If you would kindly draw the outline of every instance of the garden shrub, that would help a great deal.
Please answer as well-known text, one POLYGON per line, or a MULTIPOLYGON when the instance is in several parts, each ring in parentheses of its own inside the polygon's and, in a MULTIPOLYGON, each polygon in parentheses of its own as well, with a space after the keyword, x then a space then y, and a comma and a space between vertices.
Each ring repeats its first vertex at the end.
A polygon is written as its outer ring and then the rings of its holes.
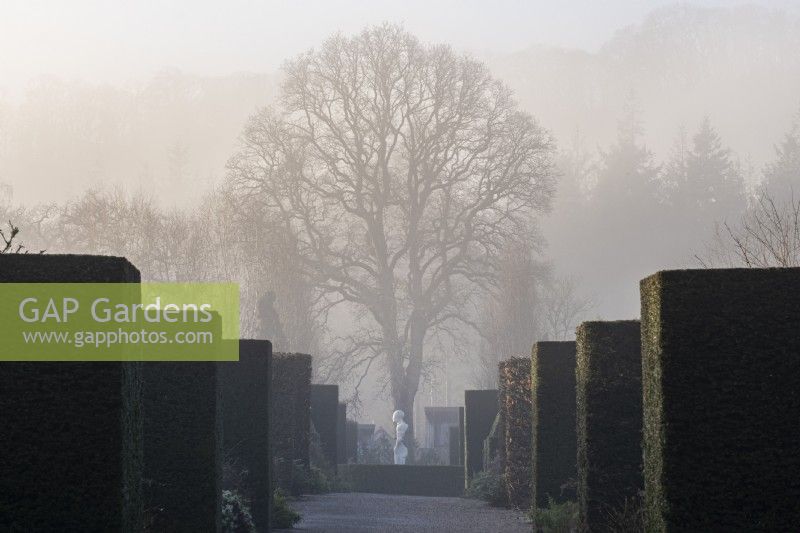
POLYGON ((489 434, 498 411, 498 390, 466 390, 464 394, 465 406, 465 473, 467 481, 476 473, 483 469, 483 450, 484 440, 489 434))
POLYGON ((642 399, 640 321, 624 321, 608 322, 594 321, 582 323, 577 329, 576 346, 576 407, 578 447, 578 497, 581 527, 593 532, 607 531, 608 512, 623 505, 626 499, 637 496, 643 485, 641 436, 642 432, 642 399))
POLYGON ((256 525, 263 530, 269 522, 269 496, 271 492, 270 470, 271 466, 269 418, 270 414, 271 359, 271 342, 264 340, 243 340, 239 340, 239 360, 235 362, 218 362, 221 384, 223 424, 223 447, 226 461, 236 463, 239 470, 247 474, 236 480, 226 480, 223 468, 223 489, 235 490, 246 497, 256 525))
POLYGON ((531 509, 531 474, 532 446, 531 358, 512 358, 499 363, 500 399, 504 430, 503 436, 505 481, 509 503, 516 508, 531 509))
POLYGON ((253 533, 256 531, 252 516, 248 504, 238 491, 230 490, 223 490, 222 497, 221 530, 224 533, 253 533))
MULTIPOLYGON (((140 363, 101 362, 15 362, 3 362, 0 374, 0 411, 2 415, 0 434, 0 531, 141 530, 143 525, 141 396, 142 378, 140 363)), ((0 254, 0 283, 139 283, 140 275, 136 267, 124 258, 106 256, 5 254, 0 254)))
POLYGON ((300 354, 274 353, 272 359, 271 441, 275 469, 273 480, 276 485, 292 492, 292 475, 295 462, 299 462, 307 467, 310 465, 310 393, 312 369, 312 359, 310 355, 300 354))
POLYGON ((321 447, 326 460, 326 464, 330 466, 332 472, 335 473, 338 459, 338 429, 340 417, 338 395, 339 397, 338 385, 320 384, 312 384, 311 389, 311 420, 316 431, 319 435, 321 447))
POLYGON ((576 353, 575 342, 537 342, 532 349, 531 379, 533 431, 532 456, 532 500, 536 508, 550 507, 550 501, 557 503, 575 499, 574 481, 577 476, 576 461, 577 449, 575 387, 576 353))
POLYGON ((578 530, 579 518, 579 512, 577 502, 569 500, 559 502, 549 495, 547 498, 547 507, 542 508, 538 508, 531 512, 531 518, 534 524, 534 530, 538 533, 573 533, 578 530))
POLYGON ((393 445, 387 434, 382 433, 369 441, 366 445, 359 448, 358 464, 393 464, 393 445))
POLYGON ((641 281, 644 408, 645 521, 648 532, 676 531, 797 531, 800 524, 800 432, 797 425, 800 418, 800 335, 797 328, 800 323, 800 269, 794 268, 663 271, 641 281))
POLYGON ((467 497, 477 499, 488 502, 492 506, 500 507, 508 505, 507 491, 504 480, 498 469, 494 469, 484 470, 475 474, 468 484, 465 494, 467 497))
POLYGON ((272 528, 277 529, 290 529, 302 519, 301 515, 291 508, 288 503, 285 493, 280 489, 275 489, 273 496, 272 528))
POLYGON ((504 471, 505 460, 504 459, 505 454, 504 429, 502 412, 498 412, 495 417, 490 430, 483 442, 482 455, 482 470, 490 469, 490 465, 495 465, 501 472, 504 471))
POLYGON ((315 465, 308 467, 299 462, 295 462, 293 470, 293 495, 308 494, 319 494, 331 492, 335 483, 330 478, 326 471, 315 465))

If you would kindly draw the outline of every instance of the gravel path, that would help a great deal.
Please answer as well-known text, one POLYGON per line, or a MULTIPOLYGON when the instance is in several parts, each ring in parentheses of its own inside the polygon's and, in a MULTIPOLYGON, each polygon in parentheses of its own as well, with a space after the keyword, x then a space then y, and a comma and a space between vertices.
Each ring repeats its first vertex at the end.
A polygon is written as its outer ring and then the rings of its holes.
POLYGON ((359 533, 366 532, 398 532, 418 533, 423 532, 530 533, 532 529, 521 513, 509 510, 493 508, 483 502, 464 498, 407 496, 359 493, 335 493, 322 495, 311 495, 290 502, 291 506, 301 513, 303 520, 296 526, 294 531, 359 533))

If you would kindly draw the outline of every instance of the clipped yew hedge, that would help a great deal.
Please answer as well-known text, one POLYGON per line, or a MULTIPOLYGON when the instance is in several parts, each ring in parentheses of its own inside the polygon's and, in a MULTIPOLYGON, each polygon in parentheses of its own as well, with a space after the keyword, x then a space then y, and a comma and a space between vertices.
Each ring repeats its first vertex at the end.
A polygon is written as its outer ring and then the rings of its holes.
POLYGON ((353 463, 357 462, 358 454, 358 425, 357 421, 348 419, 346 422, 346 463, 353 463))
POLYGON ((293 353, 274 353, 272 359, 271 424, 271 435, 274 471, 273 482, 286 490, 292 490, 292 464, 298 463, 306 468, 309 467, 311 385, 312 367, 312 358, 309 354, 293 353))
POLYGON ((223 485, 223 490, 237 490, 249 501, 251 514, 257 529, 267 530, 270 523, 271 470, 270 417, 270 396, 272 345, 269 340, 243 340, 239 340, 239 361, 219 362, 222 396, 223 430, 223 442, 225 457, 234 464, 235 469, 245 471, 244 479, 238 484, 223 485))
POLYGON ((664 271, 641 281, 644 390, 644 424, 645 524, 648 532, 685 531, 797 531, 800 526, 800 377, 800 268, 664 271))
POLYGON ((566 486, 577 478, 576 460, 577 450, 576 419, 576 342, 567 341, 562 342, 538 342, 533 346, 531 364, 531 377, 533 426, 532 465, 532 500, 538 508, 546 508, 550 497, 559 504, 574 496, 566 486))
MULTIPOLYGON (((141 364, 110 362, 2 362, 0 369, 0 531, 140 531, 143 523, 142 472, 141 364)), ((141 277, 135 266, 123 258, 106 256, 1 254, 0 259, 0 283, 138 283, 141 277)))
POLYGON ((531 358, 512 358, 499 363, 499 378, 501 394, 501 407, 504 424, 504 468, 506 488, 509 502, 512 506, 525 509, 530 508, 531 500, 532 421, 531 391, 531 358))
POLYGON ((314 427, 319 436, 323 455, 332 471, 336 471, 338 460, 339 407, 338 396, 338 385, 326 384, 312 384, 311 389, 311 416, 314 427))
POLYGON ((337 464, 343 464, 347 463, 347 456, 348 452, 347 445, 347 405, 344 403, 339 403, 337 411, 337 464))
POLYGON ((151 529, 155 531, 216 531, 220 523, 221 502, 222 448, 221 401, 218 371, 220 364, 213 362, 144 362, 143 367, 142 408, 143 413, 144 449, 143 465, 145 502, 151 529))
POLYGON ((498 389, 488 390, 465 390, 465 413, 464 417, 465 445, 465 482, 469 482, 474 474, 483 470, 483 452, 484 440, 489 434, 498 412, 498 389))
POLYGON ((583 528, 592 532, 609 530, 609 518, 636 501, 643 486, 642 471, 642 396, 640 322, 631 320, 606 322, 598 321, 584 322, 577 328, 576 345, 576 403, 578 462, 578 494, 580 521, 583 528))
MULTIPOLYGON (((397 465, 348 464, 339 466, 339 474, 342 480, 355 492, 425 496, 452 497, 462 496, 464 489, 464 470, 459 466, 397 465)), ((380 512, 380 509, 373 509, 372 512, 380 512)))

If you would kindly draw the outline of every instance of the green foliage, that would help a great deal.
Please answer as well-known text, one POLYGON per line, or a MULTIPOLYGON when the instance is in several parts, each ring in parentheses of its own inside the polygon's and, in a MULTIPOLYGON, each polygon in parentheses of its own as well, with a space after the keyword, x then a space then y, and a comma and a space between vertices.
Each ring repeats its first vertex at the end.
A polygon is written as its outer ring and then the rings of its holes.
POLYGON ((531 517, 533 521, 537 532, 546 533, 572 533, 578 531, 579 511, 577 502, 573 501, 566 501, 558 504, 552 497, 548 496, 548 507, 543 509, 536 509, 531 512, 531 517))
POLYGON ((542 533, 572 533, 578 530, 578 502, 571 501, 567 501, 560 503, 554 500, 552 496, 547 496, 547 508, 543 509, 535 509, 530 514, 532 520, 536 531, 542 533))
POLYGON ((503 506, 507 505, 507 494, 504 477, 498 473, 493 471, 481 471, 474 475, 466 491, 466 496, 470 498, 479 499, 487 502, 493 506, 503 506))
POLYGON ((393 464, 393 445, 386 434, 381 434, 375 439, 371 441, 364 447, 360 447, 358 451, 358 464, 393 464))
POLYGON ((279 402, 273 402, 271 410, 270 436, 272 443, 274 469, 272 477, 276 485, 289 493, 297 493, 294 485, 295 462, 300 461, 303 465, 314 464, 314 459, 308 455, 316 450, 311 442, 310 399, 310 386, 312 370, 311 356, 305 354, 273 353, 272 397, 283 399, 279 402))
POLYGON ((318 494, 331 492, 335 483, 333 481, 326 471, 314 465, 307 469, 301 462, 297 461, 293 465, 293 470, 292 474, 293 480, 292 494, 296 495, 303 494, 318 494))
POLYGON ((253 533, 256 531, 250 511, 249 506, 245 500, 237 491, 229 490, 223 490, 222 505, 222 531, 225 533, 253 533))
POLYGON ((504 430, 501 443, 505 451, 504 456, 505 480, 509 501, 514 507, 526 509, 531 508, 531 494, 532 418, 531 377, 531 358, 512 358, 499 363, 499 376, 501 395, 501 412, 504 430))
POLYGON ((644 522, 644 508, 641 497, 633 497, 631 498, 626 498, 621 505, 608 511, 606 523, 609 533, 640 533, 645 531, 644 522))
POLYGON ((276 489, 273 496, 272 528, 283 529, 290 529, 301 520, 301 516, 289 506, 284 492, 280 489, 276 489))

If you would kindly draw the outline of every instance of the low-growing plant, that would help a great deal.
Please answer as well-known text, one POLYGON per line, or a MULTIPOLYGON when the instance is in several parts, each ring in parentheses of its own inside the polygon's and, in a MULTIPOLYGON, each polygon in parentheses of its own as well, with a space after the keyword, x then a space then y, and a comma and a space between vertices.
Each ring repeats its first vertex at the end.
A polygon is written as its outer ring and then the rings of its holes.
POLYGON ((556 502, 552 497, 548 496, 548 507, 543 509, 536 509, 531 512, 531 517, 537 532, 544 533, 572 533, 578 531, 579 511, 577 502, 573 501, 565 501, 561 503, 556 502))
POLYGON ((292 476, 293 480, 292 495, 309 494, 318 494, 331 492, 334 484, 328 474, 322 469, 315 465, 306 468, 301 461, 295 461, 293 464, 292 476))
POLYGON ((222 511, 221 515, 222 531, 225 533, 255 533, 255 527, 249 507, 248 503, 237 491, 231 490, 223 490, 222 497, 222 511))
POLYGON ((644 510, 641 495, 637 497, 626 498, 620 506, 608 510, 607 515, 607 530, 611 533, 640 533, 644 532, 644 510))
POLYGON ((393 464, 393 445, 386 434, 380 434, 364 446, 360 446, 357 453, 359 464, 393 464))
POLYGON ((494 471, 481 471, 474 475, 467 488, 465 493, 467 497, 482 500, 487 502, 493 506, 505 506, 508 504, 505 483, 502 475, 494 471))
POLYGON ((434 466, 443 464, 441 458, 435 449, 431 448, 425 448, 417 447, 418 455, 416 463, 420 465, 425 465, 434 466))
POLYGON ((278 529, 290 529, 302 519, 301 515, 289 506, 285 493, 280 489, 275 489, 273 496, 272 519, 271 518, 272 527, 278 529))

